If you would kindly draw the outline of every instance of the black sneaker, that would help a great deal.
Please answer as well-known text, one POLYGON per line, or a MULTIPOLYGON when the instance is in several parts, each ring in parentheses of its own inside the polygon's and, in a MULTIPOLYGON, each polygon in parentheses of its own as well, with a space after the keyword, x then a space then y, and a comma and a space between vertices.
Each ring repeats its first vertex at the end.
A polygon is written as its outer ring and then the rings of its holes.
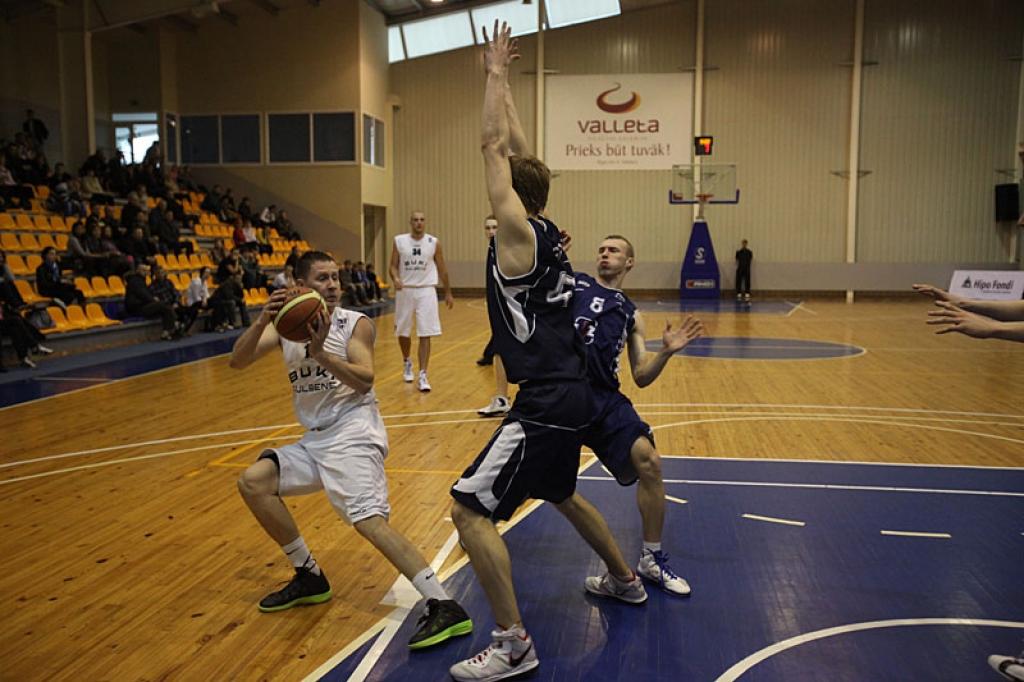
POLYGON ((447 600, 427 599, 426 610, 417 623, 418 629, 409 641, 409 649, 419 649, 429 647, 443 642, 453 637, 471 633, 473 628, 471 619, 461 606, 454 600, 447 600))
POLYGON ((305 568, 297 568, 294 576, 290 582, 281 590, 268 595, 259 602, 258 609, 263 612, 275 612, 284 610, 295 606, 317 604, 330 600, 332 593, 328 580, 322 572, 318 575, 305 568))
POLYGON ((479 366, 491 366, 493 363, 493 357, 484 356, 476 360, 476 364, 479 366))

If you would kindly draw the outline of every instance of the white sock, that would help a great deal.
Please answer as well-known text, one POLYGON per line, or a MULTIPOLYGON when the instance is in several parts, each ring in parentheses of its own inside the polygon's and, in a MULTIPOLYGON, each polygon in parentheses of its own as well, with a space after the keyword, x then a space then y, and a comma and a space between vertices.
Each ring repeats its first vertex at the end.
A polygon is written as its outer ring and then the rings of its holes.
POLYGON ((509 640, 512 648, 520 651, 524 646, 528 646, 529 636, 522 624, 516 624, 509 628, 501 630, 498 630, 497 634, 504 635, 514 635, 514 639, 509 640))
POLYGON ((421 595, 429 599, 448 600, 449 597, 432 569, 427 567, 414 576, 412 582, 414 586, 421 595))
POLYGON ((661 542, 651 542, 643 541, 643 547, 644 551, 648 551, 652 553, 661 551, 661 542))
POLYGON ((282 545, 282 549, 291 563, 296 569, 304 567, 317 575, 321 575, 321 570, 306 544, 301 535, 289 544, 282 545))

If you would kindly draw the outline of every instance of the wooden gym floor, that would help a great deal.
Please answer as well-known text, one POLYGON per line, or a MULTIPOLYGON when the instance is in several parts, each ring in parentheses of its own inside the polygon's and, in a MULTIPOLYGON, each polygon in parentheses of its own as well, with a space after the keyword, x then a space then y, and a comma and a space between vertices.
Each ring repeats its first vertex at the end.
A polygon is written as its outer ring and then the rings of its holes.
MULTIPOLYGON (((4 609, 0 655, 2 680, 302 679, 391 611, 380 603, 398 574, 334 514, 322 494, 288 500, 303 533, 332 582, 335 598, 327 605, 271 614, 259 614, 254 604, 291 573, 279 549, 262 533, 236 493, 235 478, 264 447, 298 438, 285 371, 275 355, 240 373, 228 368, 226 355, 194 363, 0 410, 0 599, 4 609)), ((700 314, 710 336, 809 340, 861 347, 867 352, 844 357, 809 360, 674 358, 656 384, 639 391, 623 371, 625 390, 656 432, 660 451, 670 455, 1024 467, 1024 345, 934 335, 924 323, 927 301, 845 303, 811 300, 781 315, 731 311, 700 314)), ((483 300, 459 299, 453 311, 442 310, 445 335, 436 340, 429 374, 434 392, 424 395, 403 382, 390 314, 378 320, 376 388, 392 448, 387 461, 394 523, 431 561, 452 535, 447 489, 498 424, 475 415, 493 394, 492 372, 473 364, 488 338, 483 300)), ((681 317, 655 308, 645 313, 649 337, 656 340, 665 320, 681 317)))

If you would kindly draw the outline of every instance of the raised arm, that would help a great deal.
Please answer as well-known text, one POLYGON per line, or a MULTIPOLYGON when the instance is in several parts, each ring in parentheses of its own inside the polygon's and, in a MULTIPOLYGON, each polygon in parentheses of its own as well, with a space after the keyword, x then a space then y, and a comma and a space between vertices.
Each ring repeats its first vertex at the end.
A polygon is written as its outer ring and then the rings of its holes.
MULTIPOLYGON (((526 156, 531 154, 527 140, 522 127, 512 95, 510 84, 507 79, 504 85, 504 103, 509 127, 510 139, 510 153, 519 156, 526 156)), ((517 51, 518 45, 516 40, 513 40, 513 46, 517 51)))
POLYGON ((271 322, 283 305, 287 297, 287 291, 278 288, 271 296, 269 301, 255 321, 235 342, 229 362, 229 366, 234 369, 244 369, 269 352, 280 345, 280 338, 271 322))
POLYGON ((633 378, 638 387, 643 388, 654 382, 660 374, 672 356, 695 339, 703 335, 703 324, 697 319, 687 315, 678 329, 672 329, 671 323, 667 321, 662 338, 663 345, 659 351, 653 353, 646 351, 645 327, 642 317, 638 312, 635 318, 634 326, 628 338, 628 352, 633 378))
POLYGON ((484 28, 486 79, 482 124, 482 136, 481 143, 485 166, 485 177, 491 208, 499 223, 496 239, 498 265, 504 274, 510 277, 522 276, 534 268, 535 237, 527 219, 526 210, 513 188, 511 170, 508 157, 510 152, 510 127, 505 102, 508 65, 518 57, 507 24, 502 23, 500 28, 495 20, 493 39, 489 40, 484 28))
POLYGON ((966 298, 952 294, 945 290, 931 285, 921 284, 914 284, 913 289, 917 292, 930 297, 937 302, 943 301, 948 302, 964 310, 986 316, 997 320, 1009 322, 1024 321, 1024 301, 986 301, 966 298))

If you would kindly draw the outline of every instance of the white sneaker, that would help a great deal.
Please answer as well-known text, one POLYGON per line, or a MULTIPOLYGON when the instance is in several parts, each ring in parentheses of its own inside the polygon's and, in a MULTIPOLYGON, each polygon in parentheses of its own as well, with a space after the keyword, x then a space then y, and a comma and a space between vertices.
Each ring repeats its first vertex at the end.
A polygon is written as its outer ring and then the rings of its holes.
POLYGON ((482 408, 477 411, 479 415, 487 417, 498 416, 507 414, 511 408, 508 398, 504 396, 494 396, 487 407, 482 408))
POLYGON ((449 673, 456 682, 490 682, 517 676, 538 667, 539 663, 532 640, 524 631, 522 638, 514 631, 496 631, 492 633, 492 641, 491 645, 471 658, 460 662, 450 667, 449 673))
POLYGON ((44 355, 48 355, 54 353, 53 349, 52 349, 41 344, 38 344, 33 352, 44 355))
POLYGON ((751 299, 751 295, 748 293, 747 292, 744 296, 744 300, 746 301, 750 301, 751 299))
POLYGON ((403 366, 403 380, 407 383, 411 383, 414 377, 413 372, 413 365, 411 359, 405 359, 403 366))
POLYGON ((35 369, 37 366, 35 362, 33 361, 27 355, 20 359, 20 364, 26 368, 35 369))
POLYGON ((587 577, 584 582, 586 591, 596 595, 610 597, 632 604, 641 604, 647 600, 647 594, 642 581, 639 577, 635 576, 631 582, 623 582, 606 572, 602 577, 587 577))
POLYGON ((418 384, 418 389, 422 392, 431 392, 431 387, 427 378, 427 374, 425 370, 421 370, 419 373, 418 384))
POLYGON ((991 655, 987 659, 989 664, 992 668, 1006 679, 1017 681, 1024 681, 1024 653, 1020 658, 1011 656, 991 655))
POLYGON ((681 596, 688 596, 692 590, 686 580, 676 574, 668 564, 668 555, 660 551, 654 552, 644 549, 636 571, 639 576, 657 585, 664 591, 681 596))

